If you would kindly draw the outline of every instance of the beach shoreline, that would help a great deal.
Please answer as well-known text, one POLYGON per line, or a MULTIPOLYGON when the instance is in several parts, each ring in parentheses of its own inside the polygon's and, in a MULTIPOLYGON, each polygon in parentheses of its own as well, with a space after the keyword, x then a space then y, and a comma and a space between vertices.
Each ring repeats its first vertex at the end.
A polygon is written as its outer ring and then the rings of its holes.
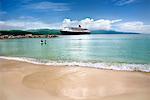
POLYGON ((27 62, 16 61, 12 60, 0 59, 0 96, 1 100, 56 100, 100 100, 98 99, 105 100, 149 100, 150 98, 149 93, 150 95, 150 73, 140 72, 130 72, 122 71, 108 70, 92 68, 89 68, 77 66, 57 66, 59 65, 54 66, 50 65, 50 66, 27 63, 27 62))
POLYGON ((33 64, 41 65, 54 66, 69 66, 84 67, 101 69, 108 70, 124 71, 135 72, 145 72, 149 73, 150 71, 150 69, 149 68, 145 69, 144 69, 147 65, 147 67, 150 66, 149 64, 140 64, 124 63, 106 63, 102 62, 98 63, 84 62, 70 62, 58 61, 54 61, 43 59, 45 60, 33 58, 22 57, 18 57, 0 56, 0 59, 12 60, 17 61, 25 62, 33 64))

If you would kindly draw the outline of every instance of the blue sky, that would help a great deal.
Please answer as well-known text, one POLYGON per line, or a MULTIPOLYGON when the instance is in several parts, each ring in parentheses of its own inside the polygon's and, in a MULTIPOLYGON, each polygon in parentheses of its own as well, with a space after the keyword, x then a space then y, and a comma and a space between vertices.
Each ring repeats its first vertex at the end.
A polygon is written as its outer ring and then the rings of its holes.
POLYGON ((0 23, 1 29, 16 29, 43 28, 61 28, 62 26, 69 25, 74 26, 78 24, 82 24, 83 27, 91 29, 99 29, 114 30, 123 31, 140 32, 149 33, 150 31, 150 12, 149 14, 150 8, 150 0, 1 0, 0 3, 0 23))

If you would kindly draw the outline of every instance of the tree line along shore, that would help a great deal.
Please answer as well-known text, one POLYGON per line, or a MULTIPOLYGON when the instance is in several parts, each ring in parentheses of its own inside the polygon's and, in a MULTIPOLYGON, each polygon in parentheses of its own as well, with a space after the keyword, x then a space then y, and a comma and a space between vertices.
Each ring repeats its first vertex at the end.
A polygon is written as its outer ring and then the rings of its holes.
POLYGON ((53 38, 58 37, 58 35, 52 34, 50 32, 47 34, 32 32, 30 32, 18 30, 12 30, 8 31, 2 30, 4 31, 0 31, 0 39, 13 39, 28 38, 53 38))

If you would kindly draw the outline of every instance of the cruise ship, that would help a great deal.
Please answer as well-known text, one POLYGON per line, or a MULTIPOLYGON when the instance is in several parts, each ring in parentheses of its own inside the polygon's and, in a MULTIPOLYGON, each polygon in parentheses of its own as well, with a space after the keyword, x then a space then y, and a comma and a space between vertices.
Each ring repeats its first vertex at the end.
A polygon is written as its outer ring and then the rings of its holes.
POLYGON ((63 34, 61 35, 77 35, 90 34, 90 31, 88 29, 82 28, 81 29, 81 25, 78 26, 80 27, 65 27, 61 30, 59 31, 63 34))

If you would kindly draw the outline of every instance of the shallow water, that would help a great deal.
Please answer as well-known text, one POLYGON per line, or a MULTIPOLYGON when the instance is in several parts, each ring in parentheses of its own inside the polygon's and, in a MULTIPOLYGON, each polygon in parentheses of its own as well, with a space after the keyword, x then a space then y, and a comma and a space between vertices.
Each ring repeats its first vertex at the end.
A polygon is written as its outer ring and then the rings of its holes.
POLYGON ((18 39, 4 40, 0 40, 0 56, 3 57, 18 57, 32 61, 34 61, 47 64, 49 65, 59 63, 59 64, 68 65, 78 65, 102 68, 116 69, 120 70, 124 69, 129 70, 138 70, 149 71, 150 69, 150 35, 138 34, 129 34, 123 35, 111 34, 109 35, 91 35, 65 36, 61 36, 57 38, 46 39, 42 39, 43 40, 47 40, 47 44, 41 44, 40 41, 41 39, 33 38, 35 39, 18 39))

